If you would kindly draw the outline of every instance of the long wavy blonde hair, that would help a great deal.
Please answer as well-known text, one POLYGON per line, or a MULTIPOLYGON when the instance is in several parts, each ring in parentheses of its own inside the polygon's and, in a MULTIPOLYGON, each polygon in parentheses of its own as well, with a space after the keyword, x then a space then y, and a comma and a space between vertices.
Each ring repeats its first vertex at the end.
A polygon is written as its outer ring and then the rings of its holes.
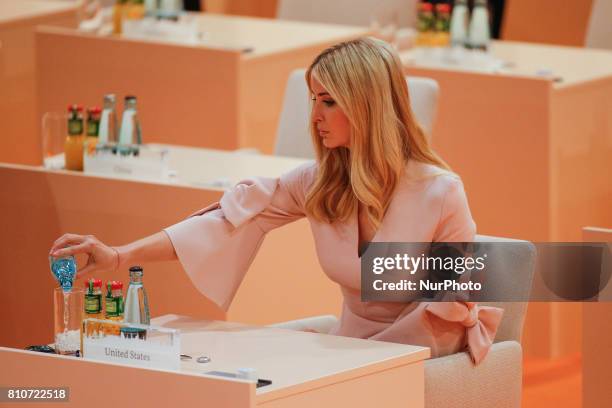
POLYGON ((306 210, 313 218, 324 222, 345 221, 355 213, 360 202, 367 212, 367 219, 374 228, 378 228, 387 210, 392 196, 409 160, 414 160, 435 165, 444 169, 449 167, 431 149, 423 131, 417 123, 411 110, 407 85, 399 58, 393 49, 383 41, 372 38, 363 38, 331 46, 317 56, 306 72, 306 80, 311 93, 311 78, 315 77, 340 107, 347 117, 351 127, 349 148, 342 147, 330 149, 324 146, 311 117, 310 132, 315 149, 318 166, 316 178, 306 197, 306 210))

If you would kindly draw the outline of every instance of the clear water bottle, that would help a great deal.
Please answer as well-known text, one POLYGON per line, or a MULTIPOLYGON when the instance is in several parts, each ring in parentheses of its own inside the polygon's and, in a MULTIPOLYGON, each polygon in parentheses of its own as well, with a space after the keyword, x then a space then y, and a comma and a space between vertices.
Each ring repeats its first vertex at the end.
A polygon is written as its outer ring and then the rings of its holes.
POLYGON ((114 94, 108 94, 104 96, 103 108, 100 120, 98 142, 101 146, 117 144, 117 129, 118 131, 116 108, 116 99, 114 94))
POLYGON ((450 38, 452 46, 466 46, 468 41, 467 32, 469 12, 467 5, 467 0, 456 0, 453 7, 450 25, 450 38))
POLYGON ((490 41, 490 36, 489 15, 486 0, 475 0, 475 3, 469 27, 469 38, 468 40, 470 48, 475 49, 486 50, 490 41))
POLYGON ((148 298, 142 281, 143 273, 143 269, 139 266, 134 266, 129 269, 130 276, 130 280, 124 304, 124 321, 127 323, 150 324, 150 316, 148 298))
POLYGON ((141 129, 137 111, 137 100, 135 96, 125 96, 125 105, 122 118, 119 140, 119 145, 118 149, 120 153, 125 154, 134 153, 136 156, 138 153, 138 145, 142 145, 142 140, 141 129))

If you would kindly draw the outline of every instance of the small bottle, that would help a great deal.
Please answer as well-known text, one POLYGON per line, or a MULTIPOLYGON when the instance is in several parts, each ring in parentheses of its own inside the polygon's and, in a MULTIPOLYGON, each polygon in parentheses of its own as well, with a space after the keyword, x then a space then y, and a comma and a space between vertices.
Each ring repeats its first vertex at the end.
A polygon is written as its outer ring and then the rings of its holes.
POLYGON ((118 137, 117 133, 118 129, 116 109, 116 99, 114 94, 108 94, 104 96, 104 102, 100 122, 98 143, 103 146, 110 145, 114 145, 117 143, 118 137))
POLYGON ((452 12, 450 26, 450 38, 452 46, 459 46, 463 47, 467 45, 467 28, 469 16, 469 11, 467 7, 467 0, 455 0, 454 6, 452 12))
POLYGON ((116 0, 113 9, 113 33, 118 35, 122 33, 122 23, 126 10, 127 4, 127 0, 116 0))
MULTIPOLYGON (((119 281, 107 281, 107 291, 105 309, 105 318, 108 320, 121 322, 123 319, 124 308, 123 301, 123 295, 122 293, 123 283, 119 281)), ((120 331, 120 327, 118 326, 109 325, 106 332, 110 334, 119 335, 120 331)))
POLYGON ((417 36, 415 41, 415 45, 420 46, 427 46, 431 45, 432 41, 432 37, 434 28, 434 22, 433 7, 431 3, 423 2, 419 4, 419 8, 417 18, 417 36))
POLYGON ((128 0, 127 9, 125 14, 125 18, 133 20, 138 19, 142 19, 145 15, 145 7, 144 0, 128 0))
POLYGON ((137 98, 134 96, 125 96, 125 105, 123 113, 120 132, 118 149, 121 154, 127 154, 134 153, 134 155, 138 155, 138 145, 142 144, 141 128, 138 117, 137 108, 137 98))
POLYGON ((98 142, 101 110, 99 107, 93 107, 87 109, 87 127, 85 143, 87 153, 91 155, 96 152, 96 147, 98 142))
POLYGON ((68 105, 68 134, 66 138, 64 146, 65 158, 65 168, 70 170, 83 171, 83 144, 84 140, 83 129, 83 118, 82 114, 83 108, 79 105, 68 105))
POLYGON ((143 273, 143 269, 139 266, 134 266, 129 269, 130 275, 130 282, 127 291, 125 303, 124 321, 129 323, 150 324, 150 315, 147 295, 142 281, 143 273))
POLYGON ((85 309, 86 318, 91 318, 102 319, 102 281, 99 279, 94 279, 92 278, 85 282, 85 286, 86 290, 85 295, 84 309, 85 309))
POLYGON ((435 35, 435 39, 434 43, 438 46, 448 46, 450 42, 450 5, 447 3, 437 3, 436 6, 435 35))
POLYGON ((469 34, 468 39, 469 47, 473 49, 483 50, 486 51, 488 47, 490 39, 489 15, 486 0, 475 0, 475 3, 469 27, 469 34))

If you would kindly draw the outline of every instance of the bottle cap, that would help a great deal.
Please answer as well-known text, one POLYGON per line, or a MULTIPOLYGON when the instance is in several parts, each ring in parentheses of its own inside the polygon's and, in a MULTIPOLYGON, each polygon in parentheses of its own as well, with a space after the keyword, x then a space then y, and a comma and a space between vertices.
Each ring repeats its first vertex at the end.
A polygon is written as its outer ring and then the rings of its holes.
POLYGON ((425 2, 420 3, 420 7, 419 5, 421 11, 432 11, 433 7, 431 3, 425 2))
POLYGON ((73 110, 78 112, 82 112, 83 111, 83 107, 81 105, 75 104, 69 104, 67 108, 68 112, 72 112, 73 110))
POLYGON ((101 108, 96 106, 86 109, 89 115, 96 114, 100 114, 101 112, 101 108))
POLYGON ((129 271, 132 272, 143 272, 143 268, 139 266, 133 266, 129 268, 129 271))
POLYGON ((120 281, 112 281, 111 284, 112 290, 122 289, 123 287, 123 283, 120 281))
POLYGON ((132 100, 136 100, 137 98, 137 97, 132 95, 128 95, 124 97, 125 101, 132 100))
POLYGON ((93 287, 97 287, 101 288, 102 286, 102 280, 100 279, 96 279, 92 278, 90 279, 85 281, 84 283, 85 287, 89 287, 90 282, 93 282, 93 287))
POLYGON ((443 13, 446 12, 450 12, 450 5, 447 3, 438 3, 436 6, 436 11, 439 12, 443 13))

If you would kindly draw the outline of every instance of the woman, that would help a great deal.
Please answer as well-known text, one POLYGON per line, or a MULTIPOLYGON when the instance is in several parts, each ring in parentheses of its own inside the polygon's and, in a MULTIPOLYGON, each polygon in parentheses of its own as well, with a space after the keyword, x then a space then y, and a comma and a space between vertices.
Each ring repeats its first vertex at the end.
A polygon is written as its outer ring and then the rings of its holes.
POLYGON ((53 256, 83 253, 89 254, 89 260, 82 273, 112 270, 147 261, 179 259, 197 288, 222 308, 227 309, 265 234, 271 230, 305 216, 310 222, 320 263, 328 276, 340 285, 344 299, 342 315, 332 334, 427 346, 431 348, 433 357, 468 349, 475 363, 482 361, 490 347, 502 314, 501 309, 480 307, 472 303, 420 303, 360 302, 360 253, 370 241, 421 242, 473 241, 475 230, 461 181, 430 148, 410 109, 408 90, 398 56, 385 42, 368 38, 341 43, 322 52, 307 70, 306 79, 312 96, 311 133, 317 156, 316 163, 308 163, 276 179, 257 178, 241 182, 215 203, 157 234, 121 247, 108 247, 93 237, 67 234, 56 241, 51 250, 53 256))

